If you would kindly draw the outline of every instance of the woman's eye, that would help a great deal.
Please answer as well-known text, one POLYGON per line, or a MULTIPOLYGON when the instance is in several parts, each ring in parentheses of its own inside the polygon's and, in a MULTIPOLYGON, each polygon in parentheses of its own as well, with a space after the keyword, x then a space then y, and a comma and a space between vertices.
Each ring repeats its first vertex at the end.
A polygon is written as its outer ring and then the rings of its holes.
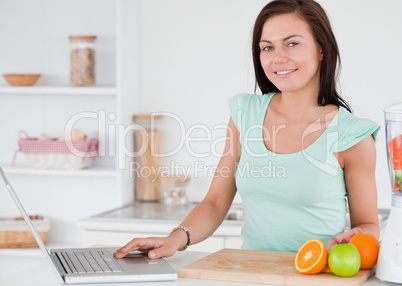
POLYGON ((288 46, 293 47, 298 45, 298 43, 296 42, 290 42, 288 45, 288 46))
POLYGON ((273 49, 273 47, 271 46, 266 46, 261 48, 263 49, 261 50, 265 51, 269 51, 273 49))

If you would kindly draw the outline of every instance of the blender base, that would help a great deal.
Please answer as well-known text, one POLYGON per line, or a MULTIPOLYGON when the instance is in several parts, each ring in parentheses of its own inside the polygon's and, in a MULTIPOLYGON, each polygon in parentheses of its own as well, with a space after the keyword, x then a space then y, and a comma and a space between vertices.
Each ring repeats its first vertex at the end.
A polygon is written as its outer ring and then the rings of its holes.
POLYGON ((402 283, 402 230, 401 226, 402 218, 402 208, 392 206, 381 244, 378 258, 376 274, 377 278, 383 281, 387 281, 397 283, 402 283))

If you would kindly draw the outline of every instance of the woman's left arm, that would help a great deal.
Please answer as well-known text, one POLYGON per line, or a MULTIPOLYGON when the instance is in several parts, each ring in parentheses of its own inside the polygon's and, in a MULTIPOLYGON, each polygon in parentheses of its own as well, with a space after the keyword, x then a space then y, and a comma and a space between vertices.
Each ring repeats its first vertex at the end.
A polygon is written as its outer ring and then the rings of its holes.
POLYGON ((349 208, 350 216, 351 230, 344 232, 329 240, 328 247, 330 249, 337 244, 349 242, 353 235, 360 233, 373 234, 378 240, 380 235, 377 206, 377 193, 375 177, 376 153, 375 144, 372 137, 368 136, 352 147, 338 154, 338 159, 343 166, 348 197, 349 208))

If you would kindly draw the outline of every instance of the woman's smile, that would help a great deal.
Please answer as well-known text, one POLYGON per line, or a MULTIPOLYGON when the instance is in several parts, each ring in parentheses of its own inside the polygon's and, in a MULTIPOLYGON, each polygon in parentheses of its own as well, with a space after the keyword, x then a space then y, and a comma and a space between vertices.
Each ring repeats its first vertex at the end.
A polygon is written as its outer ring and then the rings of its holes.
POLYGON ((286 78, 290 76, 295 73, 298 69, 284 69, 286 70, 281 70, 273 72, 279 77, 282 78, 286 78))

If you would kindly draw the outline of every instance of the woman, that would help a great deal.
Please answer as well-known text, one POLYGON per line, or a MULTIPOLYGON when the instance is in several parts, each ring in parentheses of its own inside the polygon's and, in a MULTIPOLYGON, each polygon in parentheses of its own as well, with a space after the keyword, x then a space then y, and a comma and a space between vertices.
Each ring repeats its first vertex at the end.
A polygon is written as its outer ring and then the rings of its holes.
POLYGON ((314 0, 275 0, 265 6, 256 19, 252 45, 256 83, 264 95, 241 94, 229 99, 231 115, 228 125, 226 146, 210 188, 205 198, 167 238, 136 238, 115 253, 115 257, 120 258, 134 250, 149 251, 149 258, 167 257, 207 238, 215 231, 225 218, 237 191, 241 194, 244 211, 244 225, 242 231, 243 248, 249 249, 296 252, 305 241, 312 238, 319 238, 331 248, 338 243, 348 242, 354 234, 364 232, 379 237, 375 175, 375 162, 376 154, 374 142, 379 126, 372 121, 358 118, 350 113, 350 109, 337 93, 335 76, 339 58, 337 45, 324 10, 314 0), (348 202, 352 229, 344 233, 346 202, 348 202))

